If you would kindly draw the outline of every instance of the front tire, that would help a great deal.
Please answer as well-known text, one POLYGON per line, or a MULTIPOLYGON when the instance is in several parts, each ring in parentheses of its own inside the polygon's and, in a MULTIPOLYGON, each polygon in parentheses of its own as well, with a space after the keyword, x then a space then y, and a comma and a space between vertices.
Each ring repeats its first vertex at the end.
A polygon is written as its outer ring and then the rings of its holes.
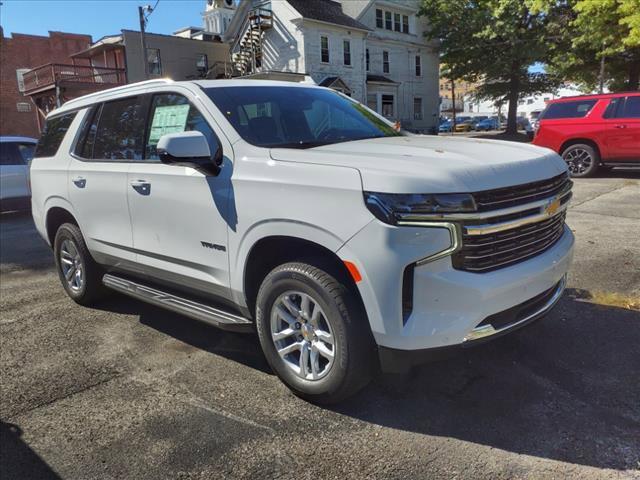
POLYGON ((324 270, 308 264, 293 262, 278 266, 265 278, 259 291, 256 304, 256 325, 261 345, 268 362, 277 375, 296 395, 313 402, 323 404, 336 403, 353 394, 369 382, 374 370, 374 343, 365 314, 352 289, 324 270))
POLYGON ((84 241, 81 231, 77 225, 69 223, 65 223, 58 228, 54 242, 54 256, 59 277, 63 287, 68 295, 77 303, 84 306, 89 306, 104 295, 106 290, 102 283, 103 270, 93 259, 84 241))
POLYGON ((563 151, 562 156, 568 166, 569 172, 572 177, 582 178, 595 175, 599 167, 600 157, 595 148, 587 144, 575 144, 570 146, 563 151))

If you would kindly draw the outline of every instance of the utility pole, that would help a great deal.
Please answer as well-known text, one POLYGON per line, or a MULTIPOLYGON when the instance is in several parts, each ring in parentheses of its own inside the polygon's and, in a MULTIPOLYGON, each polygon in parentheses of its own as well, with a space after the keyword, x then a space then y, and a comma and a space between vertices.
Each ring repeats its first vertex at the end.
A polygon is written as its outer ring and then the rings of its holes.
POLYGON ((151 10, 150 6, 138 6, 139 19, 140 25, 140 31, 141 43, 143 66, 144 78, 146 81, 149 77, 149 73, 147 53, 145 33, 146 24, 145 13, 147 9, 151 10))

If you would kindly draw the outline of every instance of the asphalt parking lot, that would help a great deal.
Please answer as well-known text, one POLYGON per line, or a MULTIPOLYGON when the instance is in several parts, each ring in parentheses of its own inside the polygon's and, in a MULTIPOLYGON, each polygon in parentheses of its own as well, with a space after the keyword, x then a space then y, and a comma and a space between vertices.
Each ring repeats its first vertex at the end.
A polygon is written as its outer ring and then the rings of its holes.
POLYGON ((35 232, 28 214, 1 216, 0 261, 0 479, 39 478, 89 479, 98 478, 178 478, 182 479, 245 478, 313 479, 318 478, 640 478, 640 173, 616 170, 604 177, 577 181, 568 221, 578 240, 567 292, 556 310, 545 320, 515 334, 446 361, 421 367, 403 381, 377 380, 354 398, 334 408, 320 408, 293 397, 269 370, 254 336, 228 333, 117 295, 92 310, 75 305, 64 293, 53 270, 52 254, 35 232))

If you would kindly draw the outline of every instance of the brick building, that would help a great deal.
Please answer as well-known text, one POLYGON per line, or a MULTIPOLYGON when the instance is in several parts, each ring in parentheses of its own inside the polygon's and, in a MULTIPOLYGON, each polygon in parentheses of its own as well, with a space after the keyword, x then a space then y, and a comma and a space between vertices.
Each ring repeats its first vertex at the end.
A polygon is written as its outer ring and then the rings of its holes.
POLYGON ((33 137, 37 138, 39 134, 37 109, 30 98, 22 93, 24 86, 22 75, 27 71, 44 64, 51 63, 84 65, 89 63, 83 59, 72 60, 70 55, 87 48, 91 45, 92 39, 90 35, 77 34, 61 32, 49 32, 49 36, 42 36, 12 33, 10 37, 5 37, 0 26, 0 135, 17 135, 33 137))

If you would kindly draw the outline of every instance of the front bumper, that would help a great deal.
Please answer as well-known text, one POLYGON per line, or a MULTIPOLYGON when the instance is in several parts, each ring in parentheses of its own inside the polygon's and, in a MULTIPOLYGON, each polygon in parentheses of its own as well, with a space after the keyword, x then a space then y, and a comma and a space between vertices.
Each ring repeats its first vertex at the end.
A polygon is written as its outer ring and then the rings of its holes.
MULTIPOLYGON (((572 260, 574 240, 571 230, 566 226, 560 239, 546 251, 519 263, 489 272, 477 273, 453 269, 450 255, 416 266, 413 277, 413 308, 409 317, 402 317, 402 279, 405 266, 447 248, 450 244, 450 232, 445 228, 391 227, 375 220, 349 241, 338 253, 344 259, 357 259, 357 265, 363 277, 358 286, 375 340, 380 348, 403 351, 416 351, 428 349, 437 354, 439 349, 471 343, 483 337, 489 337, 508 332, 511 328, 484 327, 480 325, 487 318, 522 304, 562 283, 572 260)), ((542 316, 544 311, 531 319, 522 321, 521 326, 542 316)))
POLYGON ((461 344, 451 346, 413 350, 401 350, 379 346, 378 350, 381 369, 386 372, 403 372, 416 365, 447 358, 461 351, 462 349, 479 345, 520 329, 546 316, 553 308, 561 298, 566 284, 566 275, 552 288, 528 301, 492 316, 488 318, 470 332, 461 344), (495 319, 499 322, 501 317, 509 317, 512 321, 497 326, 491 323, 491 319, 495 319))

